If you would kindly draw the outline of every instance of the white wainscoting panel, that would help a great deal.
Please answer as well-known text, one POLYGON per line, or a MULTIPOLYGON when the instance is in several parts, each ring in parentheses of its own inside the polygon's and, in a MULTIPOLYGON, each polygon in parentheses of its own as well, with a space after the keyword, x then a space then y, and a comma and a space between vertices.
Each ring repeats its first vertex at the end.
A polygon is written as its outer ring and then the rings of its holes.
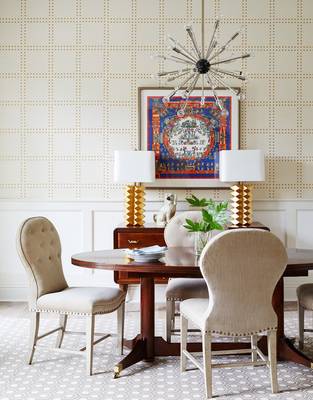
MULTIPOLYGON (((113 248, 113 229, 123 223, 123 202, 31 202, 23 201, 12 202, 0 201, 0 247, 2 256, 0 267, 0 300, 25 300, 27 296, 27 282, 24 270, 17 256, 15 244, 17 230, 20 223, 25 219, 31 216, 42 215, 48 217, 56 226, 60 234, 62 245, 62 256, 66 278, 71 285, 109 285, 114 285, 113 273, 109 271, 97 271, 80 268, 72 265, 70 261, 71 255, 79 252, 113 248)), ((269 226, 272 231, 289 247, 313 248, 313 236, 311 227, 313 226, 313 201, 265 201, 256 201, 254 205, 255 211, 255 219, 269 226)), ((304 282, 313 281, 313 276, 301 278, 285 278, 285 300, 295 300, 295 290, 298 285, 304 282)), ((161 207, 161 202, 148 202, 146 208, 146 221, 151 223, 153 213, 161 207)), ((134 286, 129 289, 129 300, 138 302, 139 296, 138 286, 134 286)), ((164 285, 160 285, 155 292, 158 303, 164 301, 164 285)), ((187 209, 185 202, 179 202, 178 207, 178 212, 187 209)))

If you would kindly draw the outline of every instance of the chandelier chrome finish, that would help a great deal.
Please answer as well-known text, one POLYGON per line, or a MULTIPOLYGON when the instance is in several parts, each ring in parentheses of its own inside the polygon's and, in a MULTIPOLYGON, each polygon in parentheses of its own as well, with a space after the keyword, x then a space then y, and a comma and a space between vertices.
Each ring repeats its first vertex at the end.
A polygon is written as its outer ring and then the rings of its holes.
POLYGON ((232 77, 242 81, 247 80, 242 71, 228 70, 224 68, 224 64, 229 64, 237 60, 250 57, 250 54, 245 54, 223 58, 223 53, 239 35, 241 32, 236 32, 227 42, 219 46, 216 38, 220 20, 216 20, 210 41, 206 50, 205 43, 204 0, 201 0, 202 4, 201 14, 201 46, 199 47, 194 33, 192 27, 188 25, 185 29, 192 44, 192 50, 188 51, 183 45, 173 38, 168 36, 170 47, 174 55, 166 56, 155 56, 160 59, 172 61, 178 64, 182 64, 182 68, 177 67, 174 71, 160 72, 156 76, 167 78, 167 82, 178 81, 177 85, 169 95, 163 98, 164 103, 170 101, 172 97, 180 92, 181 96, 184 101, 182 106, 177 114, 184 115, 188 100, 200 79, 202 92, 201 97, 201 105, 205 104, 205 96, 204 92, 206 83, 211 88, 216 104, 221 111, 225 111, 223 105, 216 92, 217 87, 229 90, 238 97, 240 92, 232 88, 224 81, 228 77, 232 77))

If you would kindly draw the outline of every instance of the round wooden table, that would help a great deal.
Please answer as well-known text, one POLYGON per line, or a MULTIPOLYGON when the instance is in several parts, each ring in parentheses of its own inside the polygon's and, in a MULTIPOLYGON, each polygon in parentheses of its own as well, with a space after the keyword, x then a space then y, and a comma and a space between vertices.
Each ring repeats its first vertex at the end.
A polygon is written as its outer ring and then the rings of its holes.
MULTIPOLYGON (((97 251, 77 254, 72 256, 72 264, 86 268, 110 270, 127 272, 131 277, 140 278, 141 296, 140 308, 141 320, 141 326, 140 333, 132 340, 124 340, 124 344, 131 349, 128 355, 115 366, 115 377, 118 377, 122 370, 142 360, 153 361, 155 356, 180 356, 180 343, 167 343, 162 337, 155 337, 155 319, 154 278, 161 276, 169 278, 176 277, 199 278, 201 274, 198 264, 198 259, 194 254, 192 248, 177 247, 168 249, 166 256, 158 262, 138 263, 127 258, 123 250, 111 250, 97 251)), ((302 364, 309 367, 313 367, 312 360, 295 348, 291 340, 284 335, 284 286, 282 277, 276 286, 273 296, 273 305, 278 317, 278 331, 277 352, 279 360, 290 361, 302 364)), ((313 269, 313 250, 288 249, 288 264, 283 276, 307 276, 309 270, 313 269)), ((226 350, 250 347, 250 343, 234 342, 217 342, 212 344, 212 350, 226 350)), ((188 343, 188 350, 200 352, 202 348, 201 343, 188 343)), ((258 344, 264 353, 268 350, 265 336, 260 339, 258 344)))

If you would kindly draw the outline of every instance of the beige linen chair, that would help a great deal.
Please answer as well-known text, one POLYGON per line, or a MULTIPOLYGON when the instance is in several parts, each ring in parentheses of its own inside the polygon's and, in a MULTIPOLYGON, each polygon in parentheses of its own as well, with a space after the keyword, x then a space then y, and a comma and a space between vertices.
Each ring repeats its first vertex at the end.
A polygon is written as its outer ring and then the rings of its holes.
MULTIPOLYGON (((175 328, 175 302, 179 302, 191 298, 204 297, 208 296, 207 286, 203 278, 196 279, 192 278, 175 278, 169 280, 166 291, 166 331, 165 335, 168 342, 171 342, 171 334, 176 331, 175 328)), ((186 223, 186 218, 193 220, 197 220, 201 218, 201 211, 188 211, 177 214, 173 217, 165 228, 164 235, 165 241, 168 247, 194 247, 194 234, 187 231, 187 229, 182 226, 186 223)))
POLYGON ((305 310, 309 310, 313 311, 313 283, 309 283, 300 285, 297 289, 298 309, 299 336, 299 349, 302 350, 304 342, 304 332, 313 332, 313 329, 304 329, 304 318, 305 310))
POLYGON ((123 340, 125 292, 117 288, 79 287, 69 287, 64 277, 61 260, 61 246, 58 233, 55 227, 46 217, 32 217, 22 223, 17 236, 17 247, 19 255, 29 277, 30 285, 29 308, 31 312, 30 343, 30 349, 28 363, 31 365, 38 340, 58 331, 55 350, 82 355, 86 349, 87 374, 92 376, 93 346, 109 336, 105 335, 94 342, 94 335, 101 335, 94 333, 95 315, 110 313, 117 310, 118 340, 118 346, 122 354, 123 340), (66 327, 68 315, 81 315, 86 316, 86 346, 78 351, 73 351, 61 349, 64 333, 68 333, 66 327), (41 312, 50 312, 59 314, 60 327, 39 336, 40 316, 41 312))
POLYGON ((282 275, 287 263, 287 257, 285 249, 280 240, 270 232, 256 229, 240 229, 220 233, 207 244, 200 258, 199 264, 207 285, 209 293, 209 299, 191 299, 183 301, 180 308, 181 316, 181 370, 185 372, 187 357, 204 373, 206 393, 207 398, 212 398, 212 368, 251 365, 261 365, 265 364, 270 367, 272 392, 278 392, 277 373, 276 336, 277 332, 277 316, 272 305, 272 297, 276 284, 282 275), (211 338, 216 335, 227 336, 251 336, 251 349, 211 352, 211 338), (187 336, 188 320, 201 329, 202 334, 203 354, 203 365, 187 351, 187 336), (231 354, 251 353, 252 360, 240 363, 212 364, 211 355, 231 354), (267 331, 268 341, 268 358, 257 348, 257 334, 267 331), (256 360, 258 355, 262 361, 256 360))

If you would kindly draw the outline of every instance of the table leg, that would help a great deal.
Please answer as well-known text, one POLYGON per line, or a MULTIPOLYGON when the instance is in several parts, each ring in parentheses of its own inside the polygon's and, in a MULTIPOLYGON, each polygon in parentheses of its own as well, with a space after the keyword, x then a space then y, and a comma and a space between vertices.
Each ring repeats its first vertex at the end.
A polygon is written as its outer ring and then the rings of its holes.
POLYGON ((154 278, 150 277, 142 277, 141 280, 141 339, 145 340, 146 346, 145 360, 154 360, 154 346, 155 324, 155 311, 154 288, 154 278))
POLYGON ((140 312, 141 316, 141 333, 134 339, 130 341, 125 339, 124 343, 125 345, 132 348, 129 354, 114 367, 114 378, 118 378, 120 376, 120 372, 128 367, 137 363, 142 360, 149 361, 153 361, 155 353, 154 333, 155 325, 154 280, 152 277, 142 277, 140 282, 141 290, 140 312))

